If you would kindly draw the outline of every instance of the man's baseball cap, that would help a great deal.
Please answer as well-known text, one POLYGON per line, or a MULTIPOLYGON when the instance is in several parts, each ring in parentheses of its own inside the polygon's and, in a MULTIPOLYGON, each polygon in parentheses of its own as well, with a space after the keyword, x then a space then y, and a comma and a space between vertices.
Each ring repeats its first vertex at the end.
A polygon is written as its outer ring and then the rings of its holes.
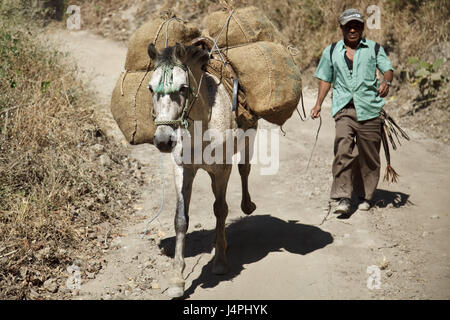
POLYGON ((362 23, 364 23, 364 19, 363 15, 359 10, 355 9, 347 9, 340 15, 339 20, 340 24, 343 25, 347 24, 349 21, 356 20, 362 23))

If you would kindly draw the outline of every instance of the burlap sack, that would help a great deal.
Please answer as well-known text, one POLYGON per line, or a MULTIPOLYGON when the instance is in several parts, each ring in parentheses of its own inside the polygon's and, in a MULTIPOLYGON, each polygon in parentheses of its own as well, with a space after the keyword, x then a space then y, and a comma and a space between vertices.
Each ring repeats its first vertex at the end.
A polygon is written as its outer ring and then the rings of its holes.
MULTIPOLYGON (((150 62, 149 69, 153 68, 153 63, 150 59, 147 52, 148 45, 156 39, 155 47, 159 50, 165 49, 166 29, 166 20, 158 18, 147 22, 136 30, 131 37, 129 42, 125 65, 125 70, 133 71, 146 70, 150 62)), ((177 42, 183 44, 190 44, 191 40, 201 35, 200 30, 194 25, 190 23, 186 23, 176 20, 170 20, 168 28, 168 46, 174 46, 177 42)))
MULTIPOLYGON (((252 6, 234 10, 229 22, 228 29, 226 27, 217 41, 220 48, 225 47, 228 43, 228 46, 232 46, 260 41, 267 41, 281 43, 287 43, 285 37, 279 32, 275 26, 264 14, 260 9, 252 6)), ((220 33, 227 20, 229 13, 228 11, 218 11, 210 14, 207 19, 207 27, 210 37, 216 39, 220 33)))
POLYGON ((246 98, 249 108, 257 115, 272 123, 282 125, 286 120, 290 118, 296 107, 299 101, 301 93, 301 79, 300 72, 289 53, 283 45, 271 42, 258 42, 230 49, 227 54, 228 57, 237 72, 239 79, 239 83, 243 86, 246 93, 246 98))
POLYGON ((115 120, 128 142, 132 144, 153 143, 153 136, 156 130, 156 127, 153 121, 151 111, 153 107, 153 101, 152 96, 147 86, 153 72, 148 72, 145 77, 146 72, 142 71, 140 72, 123 72, 119 78, 113 91, 111 101, 111 111, 115 120))

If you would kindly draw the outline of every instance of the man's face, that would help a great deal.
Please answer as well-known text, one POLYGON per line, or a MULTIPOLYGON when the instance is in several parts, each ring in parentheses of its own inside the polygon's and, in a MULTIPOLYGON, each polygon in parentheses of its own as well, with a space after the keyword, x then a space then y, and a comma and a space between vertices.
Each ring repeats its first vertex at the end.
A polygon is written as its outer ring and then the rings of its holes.
POLYGON ((358 21, 354 20, 353 20, 342 26, 341 24, 341 28, 343 33, 344 39, 348 42, 354 42, 359 41, 362 36, 362 35, 364 28, 364 24, 358 21))

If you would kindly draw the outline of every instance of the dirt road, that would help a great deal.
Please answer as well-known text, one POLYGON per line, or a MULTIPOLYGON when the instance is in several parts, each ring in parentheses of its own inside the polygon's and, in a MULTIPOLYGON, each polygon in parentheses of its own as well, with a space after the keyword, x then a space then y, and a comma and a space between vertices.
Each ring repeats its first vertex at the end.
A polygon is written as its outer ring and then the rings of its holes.
MULTIPOLYGON (((328 200, 331 183, 331 170, 334 123, 330 116, 330 100, 327 99, 323 111, 323 124, 308 172, 306 167, 313 145, 318 121, 301 122, 296 113, 283 127, 286 135, 279 135, 280 147, 279 172, 275 175, 260 175, 260 165, 253 165, 250 177, 250 193, 258 209, 250 216, 246 216, 240 211, 241 189, 237 168, 233 169, 227 196, 229 211, 227 227, 229 274, 217 277, 211 273, 212 245, 214 237, 215 218, 212 211, 213 199, 209 176, 204 172, 199 172, 194 183, 190 213, 190 223, 186 243, 186 299, 450 299, 450 260, 449 253, 450 199, 448 195, 450 184, 450 148, 409 130, 412 141, 404 143, 392 156, 392 164, 401 176, 398 184, 380 183, 375 198, 376 205, 368 212, 360 212, 353 208, 353 214, 347 219, 330 213, 328 200)), ((131 156, 140 161, 148 183, 142 188, 142 201, 136 204, 136 213, 132 222, 124 226, 123 234, 113 240, 106 254, 107 267, 91 279, 84 279, 77 299, 168 299, 166 294, 168 273, 174 248, 174 228, 175 196, 172 172, 169 156, 163 155, 164 187, 164 206, 159 218, 151 223, 149 235, 140 238, 148 220, 157 213, 161 203, 161 184, 160 153, 151 145, 129 146, 131 156)), ((122 138, 108 111, 111 92, 123 68, 126 50, 123 45, 94 35, 86 31, 71 32, 59 31, 50 35, 63 50, 68 51, 78 64, 81 72, 91 79, 91 87, 98 91, 99 111, 107 131, 118 140, 122 138)), ((316 91, 306 88, 304 92, 307 111, 313 106, 316 91)), ((274 128, 270 124, 261 122, 261 128, 274 128)))

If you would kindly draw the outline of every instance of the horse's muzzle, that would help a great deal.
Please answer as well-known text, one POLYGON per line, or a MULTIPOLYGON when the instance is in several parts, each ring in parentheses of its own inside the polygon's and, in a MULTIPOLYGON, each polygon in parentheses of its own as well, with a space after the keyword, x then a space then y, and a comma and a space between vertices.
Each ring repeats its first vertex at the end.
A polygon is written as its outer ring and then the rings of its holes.
POLYGON ((176 144, 176 137, 174 129, 172 127, 164 125, 160 125, 155 132, 153 140, 154 145, 162 152, 166 153, 170 153, 172 151, 176 144))

